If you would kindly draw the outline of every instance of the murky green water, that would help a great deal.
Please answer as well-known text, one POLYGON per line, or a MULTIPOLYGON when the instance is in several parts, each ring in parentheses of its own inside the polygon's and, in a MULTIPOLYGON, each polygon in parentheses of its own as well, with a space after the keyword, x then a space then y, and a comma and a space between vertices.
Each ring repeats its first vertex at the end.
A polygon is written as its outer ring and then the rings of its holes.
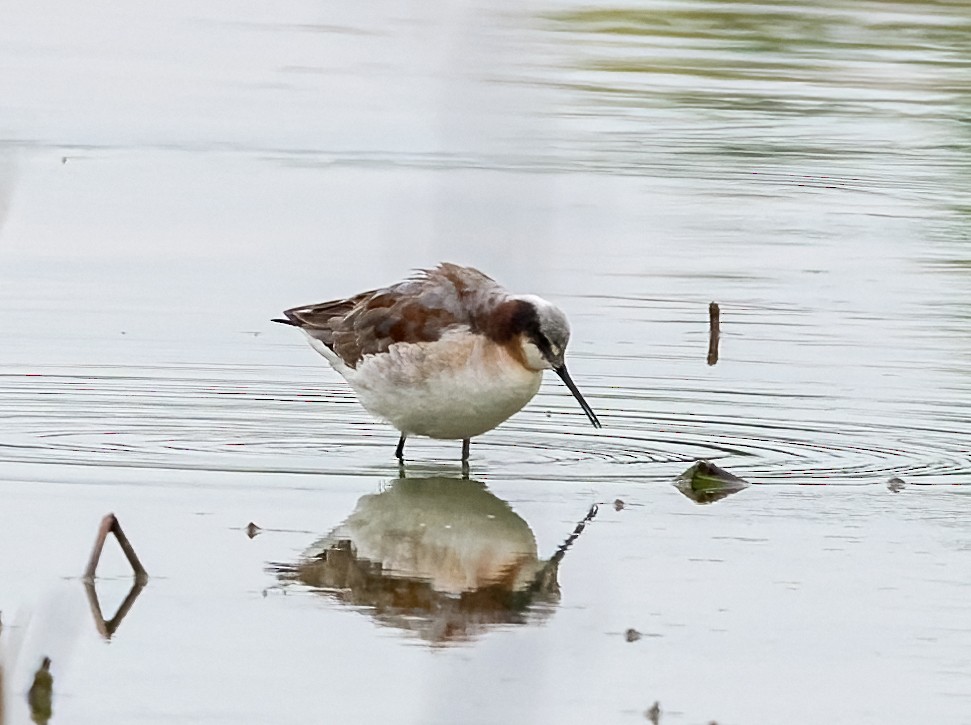
MULTIPOLYGON (((53 0, 9 10, 0 30, 0 584, 6 725, 30 721, 25 694, 43 655, 52 658, 54 722, 640 722, 656 700, 664 723, 971 723, 971 593, 969 353, 971 162, 971 67, 966 50, 971 13, 962 3, 702 3, 316 6, 296 0, 261 9, 222 4, 70 5, 53 0), (527 410, 473 443, 470 481, 461 480, 457 444, 415 440, 403 479, 392 456, 397 434, 365 415, 339 377, 291 332, 268 322, 284 308, 382 285, 443 259, 477 266, 513 289, 553 298, 572 319, 571 372, 605 425, 594 431, 565 389, 552 378, 527 410), (115 510, 152 577, 104 643, 80 578, 100 517, 115 510), (701 506, 672 484, 697 459, 708 459, 753 485, 701 506), (721 304, 720 360, 708 365, 708 302, 721 304)), ((125 562, 110 543, 94 595, 108 620, 130 592, 125 562)))

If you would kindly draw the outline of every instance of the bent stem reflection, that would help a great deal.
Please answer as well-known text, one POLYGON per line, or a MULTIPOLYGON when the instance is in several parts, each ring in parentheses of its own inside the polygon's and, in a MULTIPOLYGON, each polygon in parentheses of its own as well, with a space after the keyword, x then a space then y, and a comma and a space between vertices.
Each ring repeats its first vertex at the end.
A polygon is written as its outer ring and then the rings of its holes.
POLYGON ((493 626, 544 621, 559 599, 558 568, 566 551, 596 512, 595 506, 549 561, 539 559, 535 537, 527 522, 477 480, 445 478, 403 478, 391 482, 383 492, 362 496, 350 517, 311 547, 299 562, 270 567, 282 580, 303 583, 341 604, 364 608, 378 623, 411 632, 432 644, 469 641, 493 626))
POLYGON ((133 606, 138 597, 146 585, 137 580, 133 582, 132 586, 113 617, 109 620, 105 621, 96 588, 93 580, 85 579, 83 582, 88 602, 95 624, 96 628, 103 638, 109 641, 133 606))

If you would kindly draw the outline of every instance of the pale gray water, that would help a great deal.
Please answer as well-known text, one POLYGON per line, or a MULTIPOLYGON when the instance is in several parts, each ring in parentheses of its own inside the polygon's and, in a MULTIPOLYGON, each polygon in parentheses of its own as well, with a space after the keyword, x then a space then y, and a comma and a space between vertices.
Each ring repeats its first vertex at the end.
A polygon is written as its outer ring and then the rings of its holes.
MULTIPOLYGON (((968 334, 971 80, 968 7, 946 3, 702 3, 317 6, 298 0, 259 10, 230 3, 68 4, 54 0, 6 10, 0 33, 0 595, 8 724, 28 721, 23 694, 42 655, 53 658, 55 723, 150 722, 636 722, 659 699, 664 723, 971 723, 971 571, 968 334), (366 416, 336 374, 291 331, 268 322, 284 308, 368 289, 444 259, 476 265, 511 288, 556 300, 574 322, 570 370, 605 425, 597 432, 554 378, 519 416, 473 443, 471 481, 443 491, 441 478, 459 479, 458 444, 415 440, 406 483, 391 457, 397 434, 366 416), (116 511, 152 576, 107 647, 94 627, 79 576, 101 515, 116 511), (714 461, 754 485, 715 504, 696 505, 670 483, 699 457, 714 461), (309 587, 287 569, 343 540, 384 557, 384 567, 337 553, 309 587), (722 307, 721 360, 706 365, 708 301, 722 307), (595 502, 601 507, 554 569, 547 564, 595 502), (267 530, 250 541, 242 530, 251 520, 267 530), (885 487, 894 475, 908 484, 899 494, 885 487)), ((98 587, 107 618, 129 590, 124 563, 110 545, 98 587)))

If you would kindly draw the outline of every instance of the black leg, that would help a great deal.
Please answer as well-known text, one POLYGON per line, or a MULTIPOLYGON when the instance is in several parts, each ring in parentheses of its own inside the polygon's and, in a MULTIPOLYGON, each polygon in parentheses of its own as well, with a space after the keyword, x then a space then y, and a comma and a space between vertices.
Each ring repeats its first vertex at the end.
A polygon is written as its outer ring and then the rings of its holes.
POLYGON ((462 462, 467 463, 469 458, 470 448, 470 439, 466 438, 467 439, 463 439, 462 452, 462 462))
POLYGON ((402 433, 399 440, 398 444, 396 448, 395 455, 398 458, 399 462, 403 462, 403 457, 404 447, 406 439, 406 434, 402 433))

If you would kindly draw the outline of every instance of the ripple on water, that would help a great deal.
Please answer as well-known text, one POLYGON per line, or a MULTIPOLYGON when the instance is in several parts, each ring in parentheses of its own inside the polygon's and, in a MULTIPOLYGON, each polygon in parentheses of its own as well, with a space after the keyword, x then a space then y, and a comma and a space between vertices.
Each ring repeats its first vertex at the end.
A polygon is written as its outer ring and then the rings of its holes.
MULTIPOLYGON (((303 367, 272 371, 228 366, 219 368, 115 368, 105 372, 81 370, 0 375, 0 391, 7 413, 0 424, 0 462, 267 472, 371 474, 393 467, 394 430, 372 420, 340 381, 308 387, 303 367)), ((525 411, 473 444, 473 462, 494 477, 590 481, 665 477, 698 459, 712 460, 757 484, 831 484, 884 483, 892 476, 924 483, 962 483, 970 461, 960 425, 929 427, 899 421, 867 420, 834 423, 822 416, 793 420, 791 408, 780 408, 776 418, 762 395, 739 393, 728 403, 699 386, 653 391, 623 385, 631 381, 602 378, 600 385, 586 386, 588 397, 605 422, 604 430, 592 430, 568 393, 547 387, 525 411)), ((416 440, 411 445, 416 466, 424 460, 456 462, 458 443, 416 440)))

